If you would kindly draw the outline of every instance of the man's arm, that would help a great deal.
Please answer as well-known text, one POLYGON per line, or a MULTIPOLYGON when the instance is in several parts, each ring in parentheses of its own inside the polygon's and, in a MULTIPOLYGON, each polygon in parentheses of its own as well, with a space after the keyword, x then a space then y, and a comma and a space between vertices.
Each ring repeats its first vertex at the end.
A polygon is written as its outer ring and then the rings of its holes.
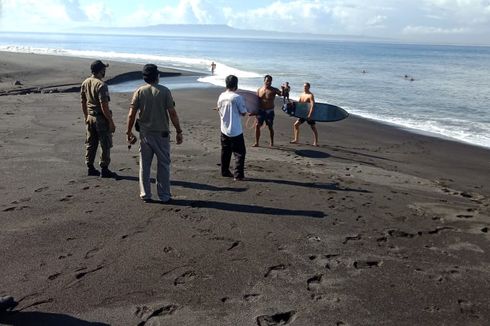
POLYGON ((82 111, 84 115, 84 119, 85 123, 87 123, 88 115, 88 111, 87 102, 85 98, 82 98, 81 103, 81 105, 82 111))
POLYGON ((85 123, 87 123, 88 113, 87 100, 84 87, 84 83, 83 85, 82 83, 80 95, 81 101, 81 108, 84 115, 85 123))
POLYGON ((311 94, 310 101, 309 100, 310 105, 310 109, 308 115, 308 119, 311 119, 311 117, 313 114, 314 110, 314 106, 315 102, 314 96, 315 95, 311 94))
POLYGON ((244 98, 241 96, 239 96, 238 105, 238 107, 240 115, 245 116, 247 113, 248 112, 246 108, 244 98))
POLYGON ((109 128, 112 133, 116 132, 115 131, 115 125, 112 118, 112 115, 109 109, 109 105, 108 102, 104 101, 105 102, 101 102, 101 106, 102 112, 104 116, 109 123, 109 128))
POLYGON ((168 109, 169 116, 172 123, 176 130, 176 142, 177 144, 181 144, 183 142, 182 129, 181 129, 179 120, 177 112, 174 107, 172 107, 168 109))
POLYGON ((130 107, 127 119, 127 129, 126 133, 127 137, 127 141, 130 142, 134 137, 132 131, 136 118, 137 110, 132 107, 130 107))

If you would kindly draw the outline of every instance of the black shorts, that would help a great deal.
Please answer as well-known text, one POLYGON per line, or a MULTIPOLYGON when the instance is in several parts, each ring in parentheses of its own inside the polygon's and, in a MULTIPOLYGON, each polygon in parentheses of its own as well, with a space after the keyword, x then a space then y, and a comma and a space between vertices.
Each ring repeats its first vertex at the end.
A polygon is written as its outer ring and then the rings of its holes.
POLYGON ((272 127, 273 125, 274 118, 275 116, 274 109, 271 109, 267 110, 258 110, 258 112, 256 116, 258 126, 262 126, 264 122, 265 122, 267 126, 272 127))
POLYGON ((311 126, 315 125, 317 123, 313 120, 306 119, 302 118, 300 118, 299 117, 298 122, 301 124, 305 122, 305 121, 311 126))

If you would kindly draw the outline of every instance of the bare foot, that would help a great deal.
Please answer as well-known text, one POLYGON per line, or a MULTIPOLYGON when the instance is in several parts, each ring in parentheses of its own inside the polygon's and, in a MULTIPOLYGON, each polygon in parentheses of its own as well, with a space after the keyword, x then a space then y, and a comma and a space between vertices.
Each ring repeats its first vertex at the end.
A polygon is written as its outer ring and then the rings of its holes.
POLYGON ((257 143, 255 143, 251 146, 254 147, 259 147, 259 144, 257 143))
POLYGON ((317 143, 313 143, 312 146, 319 147, 319 144, 317 143))
POLYGON ((270 148, 274 147, 274 144, 272 143, 271 142, 269 146, 270 148))
POLYGON ((291 139, 290 144, 298 144, 298 141, 296 140, 292 140, 291 139))

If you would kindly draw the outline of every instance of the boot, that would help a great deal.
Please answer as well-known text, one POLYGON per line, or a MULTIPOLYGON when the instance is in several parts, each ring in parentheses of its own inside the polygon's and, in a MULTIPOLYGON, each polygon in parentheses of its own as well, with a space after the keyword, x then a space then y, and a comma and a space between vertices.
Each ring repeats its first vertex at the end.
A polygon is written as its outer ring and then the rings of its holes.
POLYGON ((88 165, 88 170, 87 175, 90 176, 100 176, 100 172, 92 165, 88 165))
POLYGON ((13 297, 9 296, 3 296, 5 297, 0 297, 0 313, 15 308, 18 304, 14 299, 13 297))
POLYGON ((116 178, 118 175, 114 172, 110 171, 107 167, 102 167, 101 176, 103 178, 116 178))

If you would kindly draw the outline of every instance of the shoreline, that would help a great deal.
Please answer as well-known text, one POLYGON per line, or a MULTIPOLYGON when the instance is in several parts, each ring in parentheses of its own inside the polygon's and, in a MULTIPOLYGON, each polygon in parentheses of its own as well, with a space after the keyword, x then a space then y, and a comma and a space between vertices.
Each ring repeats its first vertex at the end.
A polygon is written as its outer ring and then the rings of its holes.
MULTIPOLYGON (((262 129, 261 147, 253 148, 254 130, 243 128, 247 149, 245 182, 235 182, 220 175, 219 117, 213 109, 222 88, 172 90, 184 135, 183 145, 171 144, 171 188, 174 201, 168 205, 142 203, 138 196, 138 146, 128 150, 124 133, 131 93, 111 93, 110 105, 116 126, 110 168, 119 174, 118 180, 87 177, 84 162, 84 125, 78 93, 34 93, 0 97, 0 156, 3 163, 0 167, 0 216, 2 223, 0 230, 0 295, 11 295, 20 302, 15 311, 0 315, 0 324, 38 325, 92 324, 109 325, 165 324, 170 325, 264 325, 282 323, 311 326, 380 324, 461 325, 484 325, 490 318, 489 292, 490 240, 490 150, 413 133, 355 116, 330 124, 317 124, 321 146, 311 147, 311 130, 305 123, 300 130, 300 145, 289 145, 294 119, 277 111, 275 122, 276 145, 268 148, 268 129, 262 129)), ((25 87, 81 82, 89 73, 90 59, 56 59, 35 55, 0 57, 0 90, 12 79, 21 79, 25 87)), ((107 78, 142 69, 139 65, 110 62, 107 78)))
MULTIPOLYGON (((32 82, 32 76, 28 77, 33 84, 26 87, 20 87, 12 84, 18 79, 10 77, 11 72, 5 73, 4 71, 0 76, 0 96, 17 95, 21 95, 31 93, 55 93, 78 92, 81 82, 86 77, 78 70, 74 73, 79 79, 73 78, 61 85, 55 83, 51 84, 39 77, 32 82), (9 88, 8 83, 12 83, 9 88), (5 78, 6 75, 11 78, 5 78)), ((9 63, 18 61, 22 64, 28 64, 32 57, 41 57, 47 65, 62 64, 70 64, 70 62, 76 62, 85 61, 88 67, 93 59, 68 56, 63 56, 51 54, 43 54, 21 53, 0 51, 3 62, 9 63)), ((109 85, 120 84, 126 82, 141 80, 141 65, 127 62, 109 60, 108 63, 112 64, 108 70, 108 74, 104 80, 109 85), (128 68, 134 70, 128 72, 128 68)), ((450 141, 487 150, 490 150, 490 147, 454 138, 429 131, 408 127, 394 123, 373 118, 369 118, 356 114, 350 114, 351 116, 398 129, 419 135, 450 141)), ((204 76, 204 74, 180 69, 165 67, 161 67, 161 77, 192 76, 204 76)), ((70 72, 64 70, 59 72, 65 79, 70 72)), ((276 108, 280 109, 281 104, 280 100, 276 100, 276 108)), ((222 89, 218 86, 211 84, 210 88, 215 88, 222 89)))

